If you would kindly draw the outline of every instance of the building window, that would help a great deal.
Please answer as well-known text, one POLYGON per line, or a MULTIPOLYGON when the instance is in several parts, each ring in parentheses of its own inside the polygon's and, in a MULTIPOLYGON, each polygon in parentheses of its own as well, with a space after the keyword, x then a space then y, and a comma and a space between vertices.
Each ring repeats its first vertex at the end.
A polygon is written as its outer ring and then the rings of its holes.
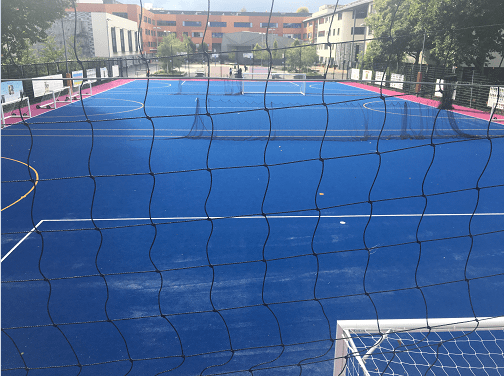
POLYGON ((203 37, 203 33, 201 32, 192 32, 192 37, 199 38, 203 37))
POLYGON ((342 13, 340 13, 342 12, 338 13, 338 20, 342 20, 342 13))
POLYGON ((260 23, 260 27, 263 28, 276 28, 278 27, 278 23, 260 23))
POLYGON ((324 18, 320 18, 319 20, 319 24, 323 24, 324 22, 324 18))
POLYGON ((150 35, 150 30, 149 29, 145 29, 145 33, 146 35, 150 35))
POLYGON ((183 32, 184 37, 185 36, 188 36, 188 32, 183 32))
POLYGON ((123 18, 128 19, 128 13, 118 12, 113 12, 112 14, 119 17, 123 18))
POLYGON ((197 27, 201 27, 201 21, 183 21, 183 26, 190 26, 197 27))
POLYGON ((111 28, 111 32, 112 48, 113 52, 117 52, 117 48, 116 33, 116 28, 114 27, 111 28))
POLYGON ((120 29, 120 35, 121 51, 124 52, 125 52, 125 44, 124 33, 124 29, 120 29))
POLYGON ((237 28, 250 28, 252 27, 252 23, 248 22, 234 22, 234 27, 237 28))
POLYGON ((325 36, 325 31, 319 31, 318 33, 318 37, 322 37, 325 36))
POLYGON ((214 21, 216 22, 209 22, 209 27, 226 27, 227 25, 227 23, 225 22, 220 22, 214 21))
POLYGON ((144 16, 144 22, 147 23, 147 16, 144 16))
POLYGON ((138 40, 138 34, 135 30, 134 36, 135 40, 135 51, 138 52, 139 45, 138 40))
POLYGON ((305 32, 303 35, 303 39, 306 39, 307 38, 307 34, 305 32))
POLYGON ((356 12, 356 18, 358 19, 362 19, 367 17, 367 9, 363 9, 365 10, 360 10, 356 12))
POLYGON ((340 33, 340 28, 338 28, 337 30, 337 34, 339 37, 340 33))
POLYGON ((151 24, 152 22, 151 18, 148 18, 148 23, 151 24))
POLYGON ((283 28, 301 28, 302 26, 302 24, 300 23, 283 23, 283 28))
POLYGON ((365 27, 352 27, 351 30, 351 35, 364 35, 365 33, 365 27), (354 32, 355 29, 355 34, 354 32))
POLYGON ((133 50, 133 46, 132 42, 133 44, 132 37, 132 31, 130 30, 128 30, 128 43, 129 51, 132 52, 133 50))
POLYGON ((213 32, 212 34, 212 38, 223 38, 224 33, 219 33, 213 32))
POLYGON ((176 21, 164 21, 160 20, 162 21, 157 21, 157 25, 160 26, 176 26, 176 21))

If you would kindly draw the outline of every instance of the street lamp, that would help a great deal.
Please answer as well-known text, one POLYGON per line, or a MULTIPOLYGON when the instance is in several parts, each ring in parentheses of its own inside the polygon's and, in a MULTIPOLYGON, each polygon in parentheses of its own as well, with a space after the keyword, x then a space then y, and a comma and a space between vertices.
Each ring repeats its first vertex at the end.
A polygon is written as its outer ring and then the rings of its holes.
POLYGON ((65 34, 63 19, 62 17, 61 21, 62 29, 63 42, 64 46, 64 50, 66 66, 66 73, 67 75, 69 71, 68 66, 68 61, 67 50, 65 34))
POLYGON ((154 26, 153 28, 156 34, 155 36, 156 38, 156 51, 157 51, 159 43, 158 42, 159 32, 155 30, 161 30, 161 27, 157 26, 154 26))
POLYGON ((107 37, 107 45, 108 55, 109 59, 111 57, 110 52, 110 42, 109 31, 108 22, 112 20, 113 19, 109 19, 111 18, 106 17, 106 21, 107 37))
POLYGON ((359 26, 364 27, 364 34, 363 47, 361 63, 361 67, 363 67, 364 57, 366 49, 366 29, 367 25, 364 23, 363 23, 359 26))
MULTIPOLYGON (((159 31, 156 30, 161 30, 162 28, 158 26, 153 26, 154 31, 156 34, 155 33, 156 43, 156 54, 158 54, 159 40, 159 31)), ((157 63, 157 58, 156 61, 156 72, 158 68, 157 63)))

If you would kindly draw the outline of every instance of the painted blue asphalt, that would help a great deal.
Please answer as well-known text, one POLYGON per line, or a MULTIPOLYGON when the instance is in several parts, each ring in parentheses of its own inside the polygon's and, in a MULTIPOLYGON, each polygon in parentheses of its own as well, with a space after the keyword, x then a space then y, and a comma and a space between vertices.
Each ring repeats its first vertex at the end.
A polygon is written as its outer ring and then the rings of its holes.
MULTIPOLYGON (((178 375, 208 374, 270 368, 256 374, 308 374, 331 374, 336 320, 349 319, 495 316, 502 313, 504 298, 504 231, 504 139, 456 138, 392 139, 355 136, 348 142, 323 140, 320 136, 294 142, 301 129, 312 135, 325 130, 326 107, 270 111, 273 129, 289 137, 257 137, 256 131, 269 133, 268 110, 228 115, 214 115, 239 107, 260 108, 262 97, 212 96, 213 109, 206 115, 204 96, 168 95, 155 82, 144 108, 140 81, 85 100, 91 122, 86 122, 78 103, 30 120, 30 128, 20 124, 2 131, 2 208, 16 201, 32 188, 27 161, 40 176, 35 190, 2 212, 2 370, 7 375, 26 374, 25 365, 38 375, 75 375, 97 375, 152 375, 165 371, 178 375), (241 124, 249 128, 246 136, 223 138, 180 138, 193 128, 196 98, 200 98, 201 118, 207 133, 219 130, 228 134, 241 124), (38 231, 25 236, 36 225, 38 231), (142 118, 145 111, 153 120, 142 118)), ((330 128, 340 123, 365 125, 379 133, 385 120, 378 104, 373 107, 332 106, 330 128)), ((410 106, 408 120, 411 129, 432 125, 436 110, 410 106)), ((320 96, 290 96, 274 99, 284 103, 320 103, 320 96)), ((401 130, 404 112, 387 119, 387 129, 401 130)), ((484 131, 486 125, 481 120, 458 118, 460 122, 484 131)), ((366 97, 369 93, 352 87, 346 99, 366 97)), ((359 127, 347 127, 348 134, 359 134, 359 127)))

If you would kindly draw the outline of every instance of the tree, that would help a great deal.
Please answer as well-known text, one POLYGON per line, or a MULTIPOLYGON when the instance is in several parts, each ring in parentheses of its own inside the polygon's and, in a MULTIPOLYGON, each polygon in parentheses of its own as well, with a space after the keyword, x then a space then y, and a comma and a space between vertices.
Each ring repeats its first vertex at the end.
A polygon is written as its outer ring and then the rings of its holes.
POLYGON ((502 23, 504 16, 504 8, 501 0, 442 0, 437 7, 437 17, 433 20, 431 29, 426 28, 429 36, 434 39, 433 48, 429 51, 431 57, 441 64, 446 66, 471 65, 482 71, 494 52, 503 52, 504 38, 502 23))
POLYGON ((18 62, 23 58, 23 54, 29 53, 29 47, 35 43, 44 41, 47 37, 46 30, 52 25, 54 21, 64 16, 66 8, 71 6, 71 0, 1 0, 1 7, 2 18, 1 27, 2 51, 3 56, 18 62))
POLYGON ((276 39, 275 38, 273 45, 273 49, 271 50, 272 54, 272 59, 274 60, 278 60, 282 58, 282 53, 279 49, 278 51, 278 43, 276 39))
POLYGON ((316 47, 312 45, 302 44, 299 40, 295 40, 292 46, 298 48, 291 48, 286 50, 286 62, 292 69, 296 70, 301 71, 307 67, 314 65, 318 61, 318 57, 316 51, 316 47))
POLYGON ((53 37, 49 35, 43 43, 43 46, 39 53, 40 58, 40 62, 52 62, 64 60, 64 48, 60 48, 53 37))
MULTIPOLYGON (((75 40, 75 36, 71 35, 66 41, 67 51, 67 56, 69 60, 77 60, 77 56, 80 60, 81 59, 85 58, 84 54, 83 49, 80 42, 75 40)), ((63 53, 64 51, 64 46, 63 48, 63 53)))
POLYGON ((257 43, 254 47, 253 50, 253 57, 255 61, 261 61, 261 66, 263 60, 269 61, 269 55, 267 51, 265 50, 257 43))
POLYGON ((376 0, 374 4, 375 13, 366 18, 366 24, 372 28, 375 40, 370 42, 365 58, 367 64, 388 61, 392 57, 399 62, 406 56, 412 56, 417 64, 423 47, 431 63, 443 65, 448 67, 463 64, 472 65, 479 69, 483 68, 494 52, 503 52, 504 36, 502 32, 502 19, 504 19, 504 8, 499 0, 376 0))
POLYGON ((158 47, 158 51, 157 55, 160 59, 162 67, 166 71, 172 72, 177 68, 181 67, 184 62, 184 59, 182 55, 192 53, 191 48, 190 39, 186 37, 183 41, 177 38, 175 33, 171 33, 164 37, 161 43, 158 47))
POLYGON ((299 8, 298 8, 296 12, 297 13, 309 13, 309 11, 308 7, 304 6, 303 6, 299 8))
POLYGON ((374 4, 375 12, 366 19, 366 25, 372 29, 375 39, 369 43, 368 50, 365 57, 365 62, 370 63, 401 62, 406 55, 413 57, 417 63, 422 49, 424 32, 418 16, 422 13, 426 19, 433 9, 425 9, 431 0, 394 0, 376 0, 374 4))

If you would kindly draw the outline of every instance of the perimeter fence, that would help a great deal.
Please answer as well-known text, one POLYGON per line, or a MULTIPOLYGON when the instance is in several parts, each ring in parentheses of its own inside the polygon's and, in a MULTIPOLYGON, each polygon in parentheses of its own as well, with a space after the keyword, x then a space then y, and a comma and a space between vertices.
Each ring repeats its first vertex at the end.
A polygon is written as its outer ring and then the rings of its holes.
MULTIPOLYGON (((359 74, 357 78, 357 69, 348 69, 347 78, 375 86, 389 89, 406 94, 411 94, 428 99, 441 101, 445 87, 453 88, 452 104, 488 112, 490 111, 489 98, 493 87, 504 86, 504 68, 485 68, 483 72, 477 70, 471 67, 453 67, 453 68, 423 64, 415 64, 407 63, 390 67, 376 65, 371 70, 359 69, 359 74)), ((501 108, 496 110, 502 112, 501 108)))

